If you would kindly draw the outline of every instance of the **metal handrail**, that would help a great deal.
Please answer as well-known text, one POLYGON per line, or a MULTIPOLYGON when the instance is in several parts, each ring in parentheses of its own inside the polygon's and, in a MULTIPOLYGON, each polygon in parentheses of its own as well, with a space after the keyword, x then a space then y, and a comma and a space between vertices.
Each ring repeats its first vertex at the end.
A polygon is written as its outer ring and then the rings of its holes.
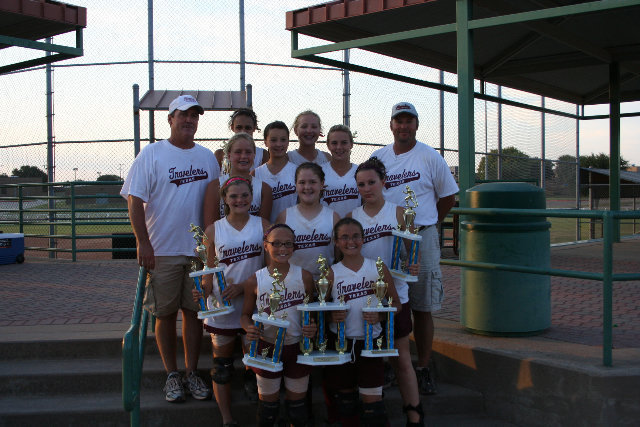
POLYGON ((122 394, 123 404, 125 411, 130 412, 130 426, 140 426, 140 387, 144 360, 146 337, 150 314, 147 310, 143 309, 143 298, 147 272, 143 267, 140 267, 133 309, 131 324, 129 328, 123 337, 122 350, 122 394))
POLYGON ((447 265, 483 269, 499 270, 592 280, 603 281, 603 366, 612 366, 613 302, 613 281, 625 281, 640 280, 640 273, 613 274, 613 249, 615 221, 621 219, 640 219, 640 211, 590 211, 555 209, 511 209, 489 208, 451 208, 452 213, 462 215, 485 216, 524 216, 570 218, 599 218, 603 220, 603 272, 599 273, 523 266, 507 264, 492 263, 458 260, 451 260, 441 259, 440 264, 447 265))

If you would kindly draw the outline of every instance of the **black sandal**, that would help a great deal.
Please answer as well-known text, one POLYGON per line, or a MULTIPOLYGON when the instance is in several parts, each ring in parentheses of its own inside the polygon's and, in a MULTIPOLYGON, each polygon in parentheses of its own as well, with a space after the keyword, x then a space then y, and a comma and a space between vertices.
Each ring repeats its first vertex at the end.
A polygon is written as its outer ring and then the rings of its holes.
POLYGON ((407 405, 403 407, 403 411, 405 414, 409 411, 413 411, 419 414, 419 420, 417 423, 409 421, 408 416, 407 418, 407 422, 406 426, 408 427, 417 426, 424 426, 424 413, 422 407, 420 403, 417 403, 419 404, 415 406, 409 405, 407 405))

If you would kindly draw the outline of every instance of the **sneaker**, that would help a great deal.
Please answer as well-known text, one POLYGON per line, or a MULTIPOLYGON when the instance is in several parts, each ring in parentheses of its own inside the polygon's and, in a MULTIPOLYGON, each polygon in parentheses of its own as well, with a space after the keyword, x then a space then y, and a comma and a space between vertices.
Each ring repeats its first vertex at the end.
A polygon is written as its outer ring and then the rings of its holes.
POLYGON ((182 378, 179 372, 176 371, 169 373, 163 391, 166 393, 165 398, 168 402, 184 402, 185 398, 184 391, 182 383, 182 378))
POLYGON ((418 387, 420 394, 425 395, 433 395, 437 393, 436 385, 429 368, 423 367, 425 368, 416 368, 416 375, 418 383, 418 387))
POLYGON ((248 399, 253 402, 258 402, 258 391, 256 375, 252 370, 249 369, 244 371, 244 382, 243 386, 245 394, 248 399))
POLYGON ((207 400, 211 398, 211 390, 198 375, 195 371, 192 371, 183 381, 184 386, 186 393, 190 395, 194 398, 198 400, 207 400))
POLYGON ((383 389, 389 388, 390 387, 394 385, 395 383, 396 378, 395 373, 390 363, 386 361, 384 363, 384 380, 383 389))

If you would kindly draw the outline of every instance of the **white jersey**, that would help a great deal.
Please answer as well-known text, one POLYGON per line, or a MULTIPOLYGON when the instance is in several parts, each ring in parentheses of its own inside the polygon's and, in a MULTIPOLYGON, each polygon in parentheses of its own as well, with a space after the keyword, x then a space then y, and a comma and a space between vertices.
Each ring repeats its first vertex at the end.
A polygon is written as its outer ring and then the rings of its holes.
POLYGON ((144 147, 131 166, 120 193, 126 200, 129 195, 140 198, 144 203, 145 222, 149 237, 155 256, 175 256, 179 255, 194 256, 195 242, 189 230, 190 224, 203 225, 202 206, 207 185, 219 176, 220 171, 216 158, 210 150, 197 144, 189 149, 182 149, 175 146, 167 140, 162 140, 144 147))
MULTIPOLYGON (((398 223, 396 215, 397 205, 386 201, 378 213, 372 217, 365 213, 363 207, 356 208, 352 213, 352 218, 360 222, 364 229, 363 244, 361 250, 361 254, 366 258, 376 259, 380 257, 387 267, 391 265, 392 251, 394 238, 392 234, 393 229, 397 228, 398 223)), ((401 303, 405 303, 409 301, 408 292, 408 284, 403 280, 394 277, 394 284, 401 303)))
MULTIPOLYGON (((249 211, 249 214, 252 215, 259 216, 260 206, 261 208, 262 186, 262 181, 252 176, 251 182, 252 190, 252 199, 249 211)), ((220 189, 223 185, 230 176, 228 174, 224 174, 220 176, 219 181, 220 189)), ((222 199, 220 201, 220 218, 225 217, 224 208, 224 203, 222 199)))
MULTIPOLYGON (((225 266, 225 276, 227 284, 235 284, 242 283, 264 265, 263 248, 263 237, 262 218, 250 215, 249 220, 242 229, 238 230, 231 225, 225 217, 214 223, 215 231, 215 251, 221 265, 225 266)), ((243 307, 243 296, 241 295, 230 301, 236 311, 231 314, 205 319, 205 324, 216 328, 229 329, 241 328, 240 320, 243 307)), ((214 284, 213 288, 216 298, 221 301, 215 274, 213 280, 214 284)))
MULTIPOLYGON (((281 300, 277 310, 274 314, 279 320, 286 311, 287 315, 286 320, 290 321, 290 325, 287 329, 284 341, 285 345, 299 342, 302 334, 301 318, 300 311, 295 307, 303 302, 305 295, 305 290, 302 278, 302 269, 294 265, 290 265, 289 271, 286 277, 282 281, 284 285, 284 289, 279 289, 281 300)), ((257 281, 257 296, 256 307, 263 307, 266 314, 270 314, 269 303, 269 296, 273 290, 273 279, 269 274, 267 267, 265 267, 255 273, 257 281)), ((277 327, 265 324, 262 336, 264 340, 274 344, 277 331, 277 327)))
POLYGON ((329 207, 338 213, 341 218, 354 209, 361 205, 361 199, 355 179, 355 173, 358 165, 352 164, 350 169, 344 176, 340 176, 333 168, 330 163, 326 163, 321 166, 325 174, 325 186, 321 200, 322 204, 329 207))
POLYGON ((288 207, 293 206, 297 203, 297 196, 295 184, 295 175, 296 167, 293 163, 288 162, 281 171, 274 175, 269 170, 266 163, 255 169, 254 176, 258 179, 268 184, 272 189, 272 209, 270 218, 270 222, 273 223, 278 215, 288 207))
POLYGON ((385 166, 387 171, 385 187, 383 191, 384 198, 403 207, 406 194, 402 194, 408 184, 414 192, 418 203, 416 210, 415 225, 420 226, 428 226, 438 223, 438 214, 436 205, 439 199, 456 194, 459 190, 454 178, 447 164, 443 158, 437 151, 423 143, 417 142, 415 146, 406 153, 396 155, 391 144, 375 151, 372 155, 381 160, 385 166))
POLYGON ((253 164, 251 170, 258 168, 262 163, 263 158, 266 151, 265 149, 258 147, 256 147, 256 151, 253 164))
MULTIPOLYGON (((376 264, 374 260, 368 258, 364 258, 364 262, 359 270, 355 272, 344 266, 341 262, 331 267, 334 277, 331 292, 334 301, 337 301, 340 296, 344 296, 344 301, 350 305, 345 322, 345 337, 350 338, 363 339, 365 334, 364 329, 364 321, 362 315, 362 308, 367 307, 367 299, 371 296, 371 307, 377 305, 378 301, 375 295, 375 283, 378 277, 376 264)), ((379 336, 381 332, 381 327, 379 322, 374 325, 373 332, 374 339, 379 336)), ((329 328, 335 333, 337 332, 336 324, 332 323, 329 328)))
POLYGON ((315 280, 319 277, 319 273, 317 261, 319 255, 323 255, 327 260, 327 267, 333 263, 333 245, 332 241, 333 219, 334 211, 329 208, 323 206, 321 211, 312 220, 307 220, 300 212, 297 205, 287 209, 286 214, 286 224, 290 226, 294 231, 295 235, 295 251, 290 259, 290 263, 297 265, 310 272, 315 280))
MULTIPOLYGON (((302 163, 309 162, 306 158, 299 154, 297 150, 292 150, 287 153, 290 162, 294 163, 297 166, 301 165, 302 163)), ((316 157, 310 162, 322 165, 330 161, 330 157, 329 153, 316 149, 316 157)))

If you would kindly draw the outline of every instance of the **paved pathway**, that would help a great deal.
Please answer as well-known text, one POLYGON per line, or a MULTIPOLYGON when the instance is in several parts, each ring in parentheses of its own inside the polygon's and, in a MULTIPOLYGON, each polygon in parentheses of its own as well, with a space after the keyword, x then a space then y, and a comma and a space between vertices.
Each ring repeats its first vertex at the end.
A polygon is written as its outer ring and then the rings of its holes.
MULTIPOLYGON (((135 260, 103 260, 74 262, 34 257, 28 255, 25 264, 0 265, 0 340, 2 336, 2 327, 54 325, 125 323, 130 322, 138 270, 135 260)), ((541 336, 556 340, 599 347, 602 342, 602 303, 601 282, 553 277, 552 282, 552 327, 541 336)), ((614 283, 614 348, 640 348, 640 281, 614 283)), ((602 267, 602 246, 596 243, 558 247, 552 248, 552 267, 588 271, 599 271, 602 267)), ((460 268, 443 266, 446 298, 442 310, 436 313, 437 318, 459 321, 460 268)), ((640 239, 628 239, 614 246, 614 273, 640 272, 640 239)))

